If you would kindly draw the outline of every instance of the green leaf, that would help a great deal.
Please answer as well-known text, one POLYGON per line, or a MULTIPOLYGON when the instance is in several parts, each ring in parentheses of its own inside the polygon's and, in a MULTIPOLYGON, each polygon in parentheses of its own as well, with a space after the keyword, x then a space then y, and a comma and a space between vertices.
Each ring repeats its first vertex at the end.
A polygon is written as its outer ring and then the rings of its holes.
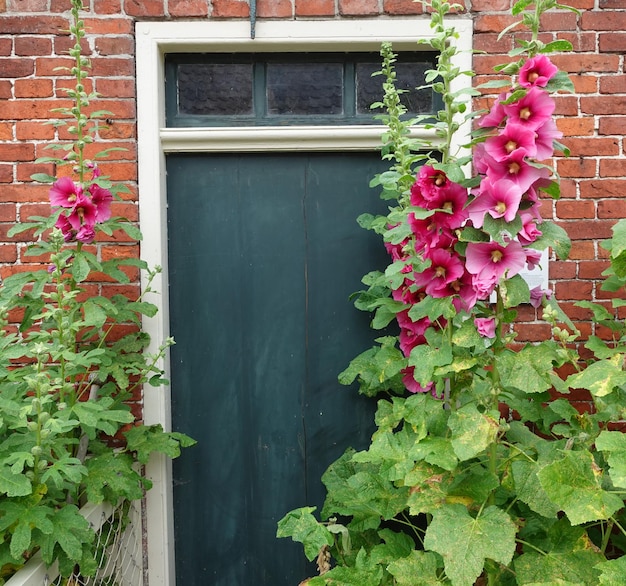
POLYGON ((513 388, 526 393, 540 393, 551 388, 552 384, 549 374, 553 369, 553 361, 556 357, 553 348, 546 343, 540 346, 528 345, 517 352, 507 351, 502 352, 498 366, 503 385, 507 388, 513 388))
POLYGON ((595 444, 597 449, 604 452, 608 452, 607 462, 609 466, 609 475, 615 487, 622 488, 626 488, 626 434, 621 432, 604 430, 599 434, 595 444))
POLYGON ((566 52, 569 52, 573 50, 573 46, 571 42, 561 39, 546 44, 540 51, 540 53, 566 52))
POLYGON ((448 425, 452 433, 452 445, 455 453, 460 461, 465 461, 474 457, 484 450, 495 440, 499 427, 498 421, 487 415, 479 412, 474 403, 470 403, 454 411, 449 418, 448 425))
POLYGON ((446 319, 451 319, 455 317, 457 312, 450 298, 435 298, 428 296, 419 302, 413 305, 409 312, 409 316, 414 322, 427 316, 433 322, 442 317, 446 319))
POLYGON ((10 497, 26 496, 32 494, 32 486, 30 480, 24 475, 20 473, 16 474, 12 472, 10 468, 3 466, 0 469, 0 493, 3 493, 10 497))
POLYGON ((425 534, 424 543, 425 549, 435 551, 443 557, 446 574, 455 586, 472 586, 483 570, 485 560, 490 559, 507 566, 511 562, 515 548, 516 526, 507 514, 495 506, 490 506, 481 511, 476 518, 470 516, 465 506, 458 504, 444 506, 433 512, 432 521, 425 534))
POLYGON ((88 500, 96 504, 105 501, 115 503, 120 499, 136 500, 142 498, 144 480, 133 468, 133 459, 129 454, 106 452, 87 459, 85 463, 88 470, 88 475, 85 479, 85 489, 88 500))
POLYGON ((528 284, 522 276, 518 274, 511 278, 506 280, 501 283, 501 292, 505 308, 517 307, 518 306, 525 303, 529 303, 530 299, 530 290, 528 284))
POLYGON ((175 458, 179 456, 181 447, 189 447, 196 444, 197 442, 184 434, 177 432, 164 432, 161 424, 156 424, 149 426, 143 425, 135 426, 124 433, 127 441, 127 448, 131 451, 136 452, 137 459, 141 464, 146 464, 153 452, 159 452, 164 454, 171 458, 175 458))
POLYGON ((45 173, 35 173, 30 176, 30 178, 34 181, 44 183, 53 183, 56 179, 55 177, 45 173))
POLYGON ((441 585, 442 581, 438 577, 437 556, 430 552, 418 551, 414 550, 406 557, 396 560, 387 566, 387 571, 394 577, 396 586, 434 586, 441 585))
POLYGON ((539 479, 537 475, 540 469, 539 465, 535 462, 531 462, 526 460, 518 460, 513 462, 511 466, 517 497, 534 511, 547 518, 555 518, 560 509, 548 498, 540 483, 539 479))
POLYGON ((534 3, 534 0, 519 0, 513 5, 512 9, 512 13, 513 15, 517 15, 521 13, 529 6, 534 3))
POLYGON ((548 498, 566 513, 572 525, 576 525, 601 519, 607 519, 624 506, 620 497, 602 489, 601 482, 601 473, 594 461, 592 454, 586 451, 575 451, 567 450, 563 458, 545 466, 538 474, 540 482, 548 498))
POLYGON ((602 397, 611 393, 616 387, 620 387, 626 383, 626 373, 623 369, 624 356, 621 354, 617 354, 608 359, 600 360, 589 365, 581 372, 573 375, 567 378, 566 382, 569 387, 574 389, 581 388, 589 390, 595 397, 602 397))
POLYGON ((80 561, 83 556, 83 543, 92 544, 95 538, 95 535, 88 522, 80 513, 77 507, 73 505, 65 504, 63 507, 59 508, 51 518, 54 525, 53 531, 42 540, 42 553, 44 560, 50 564, 53 558, 55 545, 58 543, 61 548, 68 558, 76 563, 80 561))
POLYGON ((545 221, 538 225, 538 227, 542 234, 533 244, 533 248, 540 250, 548 247, 552 247, 559 259, 565 260, 569 255, 571 247, 571 242, 567 233, 563 228, 550 221, 545 221))
POLYGON ((74 278, 77 283, 83 282, 88 276, 91 270, 89 264, 87 260, 83 254, 76 254, 73 263, 72 261, 71 271, 74 278))
POLYGON ((626 586, 626 555, 619 558, 602 562, 597 564, 594 569, 600 571, 599 584, 603 586, 626 586))
POLYGON ((328 531, 324 525, 320 524, 312 514, 316 509, 316 507, 304 507, 288 512, 278 523, 278 528, 276 536, 279 538, 291 537, 293 541, 299 542, 303 544, 306 557, 309 561, 313 561, 318 555, 321 549, 325 546, 329 546, 333 545, 334 541, 333 535, 328 531))
POLYGON ((568 74, 564 71, 558 71, 548 82, 545 88, 548 92, 552 93, 556 92, 561 91, 569 93, 575 93, 575 88, 573 83, 568 74))
POLYGON ((436 368, 449 365, 453 360, 453 354, 449 345, 439 348, 429 344, 422 344, 412 349, 408 362, 410 366, 414 367, 414 377, 423 387, 433 381, 434 373, 436 368))
POLYGON ((604 559, 599 553, 589 550, 580 549, 576 551, 550 552, 546 554, 534 552, 525 553, 514 561, 514 566, 519 584, 529 585, 533 584, 549 586, 588 585, 597 584, 597 572, 593 566, 604 559))

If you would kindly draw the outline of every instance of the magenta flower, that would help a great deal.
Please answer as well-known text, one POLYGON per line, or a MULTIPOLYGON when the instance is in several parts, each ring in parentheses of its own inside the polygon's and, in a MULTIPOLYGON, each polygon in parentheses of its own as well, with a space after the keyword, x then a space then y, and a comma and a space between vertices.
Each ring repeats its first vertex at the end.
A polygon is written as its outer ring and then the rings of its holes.
MULTIPOLYGON (((416 181, 411 191, 411 204, 425 207, 422 202, 425 201, 430 201, 436 198, 440 195, 441 191, 449 187, 452 182, 447 177, 444 172, 435 169, 430 165, 423 165, 420 169, 417 176, 416 181)), ((426 209, 433 209, 429 207, 426 209)))
POLYGON ((425 331, 432 324, 428 318, 423 318, 414 323, 408 315, 408 309, 397 314, 396 318, 400 327, 399 344, 404 356, 408 357, 413 348, 426 342, 424 335, 425 331))
POLYGON ((542 167, 540 168, 530 164, 525 159, 524 155, 518 152, 505 160, 499 162, 489 158, 487 161, 489 167, 487 173, 493 181, 506 178, 516 183, 522 192, 526 192, 534 183, 543 178, 548 178, 551 172, 546 168, 542 167))
POLYGON ((526 256, 526 260, 527 266, 529 270, 533 270, 537 266, 538 266, 540 262, 543 254, 539 251, 531 248, 527 248, 523 250, 525 250, 526 256))
POLYGON ((61 177, 55 182, 53 184, 49 192, 49 197, 51 205, 56 206, 70 208, 74 206, 76 200, 82 193, 82 188, 73 182, 71 178, 67 177, 61 177))
POLYGON ((535 136, 534 130, 513 122, 509 122, 498 134, 486 140, 485 145, 485 150, 495 161, 500 162, 507 160, 511 157, 518 155, 525 156, 534 157, 536 153, 535 136))
POLYGON ((447 293, 446 289, 447 285, 461 277, 464 272, 463 264, 460 258, 443 249, 437 249, 428 254, 432 265, 420 273, 415 273, 415 281, 417 285, 424 288, 425 292, 433 297, 446 297, 447 293))
POLYGON ((511 222, 515 217, 518 211, 522 196, 519 186, 513 182, 507 179, 503 179, 493 182, 486 176, 481 183, 478 195, 467 208, 468 215, 474 226, 478 228, 482 227, 485 215, 488 214, 494 218, 504 218, 506 222, 511 222))
POLYGON ((55 223, 55 227, 61 231, 65 242, 73 241, 75 236, 75 232, 66 216, 64 215, 60 215, 55 223))
POLYGON ((468 271, 480 279, 485 279, 490 282, 497 280, 506 275, 509 278, 517 274, 526 264, 526 255, 520 243, 514 240, 509 242, 504 246, 496 242, 490 242, 468 243, 466 251, 466 267, 468 271))
POLYGON ((101 187, 98 184, 94 184, 89 187, 89 191, 91 195, 92 202, 96 207, 96 221, 101 223, 107 220, 111 217, 111 203, 113 199, 112 195, 110 191, 101 187))
POLYGON ((542 289, 539 285, 530 290, 530 303, 534 308, 538 308, 543 304, 544 298, 547 300, 551 299, 552 295, 552 290, 548 289, 542 289))
POLYGON ((410 366, 401 371, 403 375, 402 379, 405 386, 409 392, 414 393, 422 393, 429 392, 434 395, 435 391, 434 383, 430 382, 424 387, 414 379, 414 367, 410 366))
POLYGON ((73 229, 78 232, 84 224, 85 225, 93 227, 96 221, 97 212, 97 208, 90 198, 80 193, 77 197, 71 212, 67 218, 73 229))
POLYGON ((558 69, 545 55, 538 55, 530 59, 523 65, 519 72, 519 84, 523 87, 533 87, 531 86, 545 87, 550 79, 557 73, 558 69))
POLYGON ((523 212, 520 216, 523 224, 522 229, 517 236, 518 239, 522 245, 527 245, 532 243, 543 234, 537 227, 536 222, 536 217, 532 214, 528 212, 523 212))
POLYGON ((500 126, 504 120, 506 116, 503 104, 501 102, 505 100, 509 96, 505 93, 501 93, 492 106, 489 112, 478 120, 478 125, 483 128, 496 127, 500 126))
POLYGON ((95 231, 93 225, 83 225, 77 232, 75 237, 77 241, 86 244, 92 243, 95 238, 95 231))
POLYGON ((474 323, 476 327, 479 334, 484 337, 490 338, 494 338, 496 334, 496 321, 494 317, 488 318, 475 318, 474 323))
POLYGON ((550 119, 543 125, 536 129, 536 138, 535 142, 537 150, 535 157, 539 161, 540 161, 550 158, 554 152, 554 140, 562 138, 563 134, 558 129, 554 120, 550 119))
POLYGON ((530 129, 535 130, 548 121, 554 112, 555 108, 555 101, 544 91, 537 88, 531 88, 529 92, 519 100, 503 107, 509 118, 507 126, 511 123, 516 123, 530 129))

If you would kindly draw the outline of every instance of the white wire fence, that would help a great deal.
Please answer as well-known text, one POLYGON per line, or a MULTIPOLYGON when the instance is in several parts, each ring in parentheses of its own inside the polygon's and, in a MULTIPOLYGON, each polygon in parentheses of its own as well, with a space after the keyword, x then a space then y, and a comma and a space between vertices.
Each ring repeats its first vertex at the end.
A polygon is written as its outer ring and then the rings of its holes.
POLYGON ((95 576, 87 577, 77 574, 66 577, 60 576, 56 564, 48 568, 37 554, 19 571, 6 582, 5 586, 143 586, 143 560, 141 510, 141 501, 125 502, 115 508, 107 504, 95 505, 88 505, 80 511, 92 525, 97 535, 96 546, 98 570, 95 576))

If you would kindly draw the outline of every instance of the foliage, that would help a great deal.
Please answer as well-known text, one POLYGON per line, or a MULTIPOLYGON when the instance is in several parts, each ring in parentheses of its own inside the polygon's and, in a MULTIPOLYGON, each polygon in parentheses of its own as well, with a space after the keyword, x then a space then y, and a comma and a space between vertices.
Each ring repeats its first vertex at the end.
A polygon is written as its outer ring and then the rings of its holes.
MULTIPOLYGON (((542 14, 550 9, 574 10, 550 0, 518 0, 512 11, 530 31, 510 54, 512 60, 496 69, 498 76, 477 89, 502 88, 489 112, 469 113, 467 93, 452 91, 454 78, 473 74, 455 67, 455 30, 446 26, 446 14, 456 6, 437 0, 428 3, 434 36, 430 43, 440 52, 437 68, 427 73, 427 82, 442 95, 444 108, 425 123, 436 132, 437 144, 412 141, 394 83, 393 53, 387 44, 382 49, 387 131, 382 154, 392 165, 372 182, 391 204, 386 217, 361 216, 360 224, 381 234, 392 260, 387 270, 366 275, 355 306, 374 314, 372 328, 381 329, 396 320, 400 334, 378 338, 376 346, 354 359, 340 377, 342 383, 358 382, 362 394, 378 397, 377 427, 368 450, 348 450, 322 477, 328 494, 318 522, 311 507, 293 510, 279 523, 278 535, 303 542, 309 560, 328 549, 334 561, 307 585, 499 585, 610 584, 623 582, 625 540, 626 439, 614 425, 624 419, 626 332, 618 311, 626 303, 617 296, 609 304, 581 303, 613 337, 592 336, 585 344, 592 358, 584 361, 577 352, 578 331, 547 290, 530 289, 519 272, 540 262, 540 251, 549 247, 562 258, 568 254, 569 240, 562 229, 539 216, 539 195, 559 197, 559 178, 549 164, 555 150, 568 154, 553 120, 555 91, 574 91, 570 79, 549 60, 548 52, 572 50, 568 41, 541 42, 538 33, 542 14), (518 343, 512 326, 519 306, 531 303, 552 328, 552 338, 537 344, 518 343), (452 151, 456 136, 472 120, 475 129, 465 141, 472 157, 452 151), (580 412, 566 398, 572 390, 588 392, 590 409, 580 412), (471 160, 474 176, 465 175, 471 160)), ((605 289, 620 293, 626 283, 626 224, 618 222, 608 246, 611 262, 605 289)))
POLYGON ((145 354, 150 338, 141 330, 141 317, 154 315, 157 308, 143 298, 158 270, 151 270, 137 258, 102 260, 93 245, 99 232, 110 236, 124 232, 132 239, 140 236, 135 226, 123 218, 111 217, 111 202, 128 188, 112 184, 85 155, 85 147, 95 141, 97 122, 110 114, 104 111, 87 113, 94 95, 84 91, 89 61, 81 55, 81 40, 85 34, 80 14, 81 0, 72 0, 72 23, 70 31, 76 41, 70 52, 76 63, 70 71, 77 84, 68 93, 74 105, 56 111, 63 117, 53 124, 64 127, 75 137, 70 143, 50 146, 59 156, 39 159, 60 168, 71 164, 71 171, 57 178, 38 173, 33 179, 51 184, 50 195, 53 211, 49 217, 36 217, 11 229, 11 235, 30 230, 37 242, 28 249, 35 263, 49 263, 47 269, 17 272, 3 281, 0 293, 1 336, 0 347, 0 584, 38 549, 47 565, 57 560, 63 574, 70 574, 78 564, 84 576, 95 572, 93 531, 78 509, 85 501, 114 503, 142 498, 151 481, 141 475, 141 466, 155 450, 173 457, 194 441, 181 434, 166 433, 158 426, 136 425, 128 401, 140 399, 143 385, 159 386, 166 383, 157 365, 172 340, 165 341, 155 356, 145 354), (98 290, 98 282, 123 290, 138 270, 147 271, 147 288, 135 299, 119 293, 108 297, 98 290))

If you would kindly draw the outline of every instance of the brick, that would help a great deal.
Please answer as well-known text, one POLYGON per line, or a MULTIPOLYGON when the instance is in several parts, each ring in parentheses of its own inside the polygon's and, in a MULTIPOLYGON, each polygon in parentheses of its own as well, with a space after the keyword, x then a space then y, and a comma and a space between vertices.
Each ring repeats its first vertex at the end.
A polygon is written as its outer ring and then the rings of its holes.
POLYGON ((9 143, 0 143, 0 161, 7 161, 11 162, 16 161, 30 161, 34 160, 34 145, 30 143, 17 143, 13 144, 9 143))
POLYGON ((570 12, 560 12, 550 11, 542 15, 540 22, 541 30, 549 32, 560 31, 565 31, 567 30, 572 31, 577 30, 577 18, 575 14, 570 12))
POLYGON ((50 34, 53 30, 55 34, 64 35, 70 34, 67 32, 68 24, 66 18, 58 16, 52 16, 40 15, 36 16, 14 15, 0 15, 0 34, 20 35, 23 34, 50 34))
POLYGON ((112 161, 117 160, 136 160, 136 145, 132 142, 127 141, 123 142, 108 142, 104 144, 96 142, 86 146, 84 151, 86 156, 91 159, 95 157, 97 153, 109 148, 120 148, 125 150, 112 152, 106 160, 112 161))
POLYGON ((257 0, 257 16, 264 18, 291 18, 293 15, 293 6, 291 0, 257 0))
POLYGON ((572 244, 570 254, 569 256, 570 260, 587 260, 596 258, 594 243, 590 241, 573 241, 572 244))
POLYGON ((551 261, 549 265, 549 277, 551 280, 555 280, 572 279, 576 278, 576 267, 575 263, 570 262, 566 261, 561 261, 557 260, 555 261, 551 261))
MULTIPOLYGON (((76 86, 76 81, 72 78, 57 78, 54 80, 55 84, 55 95, 60 98, 67 97, 67 90, 74 90, 76 86)), ((93 82, 91 78, 83 79, 83 85, 85 90, 89 95, 93 90, 93 82)))
POLYGON ((384 14, 397 15, 406 15, 419 14, 423 13, 423 9, 421 3, 413 0, 384 0, 383 7, 384 14))
POLYGON ((379 9, 378 0, 339 0, 338 5, 340 15, 349 16, 370 16, 379 14, 379 9))
POLYGON ((599 81, 600 92, 608 94, 619 93, 626 93, 626 75, 613 74, 613 75, 600 76, 599 81))
POLYGON ((9 78, 17 78, 31 76, 35 70, 34 60, 25 58, 7 57, 9 58, 0 58, 0 77, 9 78))
POLYGON ((16 204, 12 203, 0 203, 0 222, 15 222, 17 218, 17 208, 16 204))
POLYGON ((0 166, 0 183, 13 183, 13 165, 9 164, 1 163, 0 166))
POLYGON ((626 95, 622 96, 610 95, 612 96, 581 97, 581 111, 590 114, 626 114, 626 95))
POLYGON ((592 10, 595 6, 595 0, 570 0, 567 5, 580 10, 592 10))
POLYGON ((103 139, 119 139, 136 138, 136 124, 134 123, 120 122, 114 119, 112 119, 108 127, 99 127, 98 132, 99 137, 103 139))
POLYGON ((580 183, 580 193, 582 198, 605 198, 609 197, 614 198, 623 198, 626 191, 626 179, 592 179, 590 180, 582 180, 580 183))
POLYGON ((23 122, 19 121, 15 123, 15 137, 18 140, 52 140, 54 137, 54 127, 48 124, 44 124, 43 122, 23 122))
POLYGON ((7 263, 15 263, 17 260, 17 249, 16 245, 12 244, 7 244, 5 245, 0 245, 0 262, 7 263))
POLYGON ((219 18, 247 18, 249 15, 249 6, 247 1, 243 0, 213 0, 211 16, 219 18))
POLYGON ((579 75, 570 74, 569 76, 574 85, 575 91, 577 94, 592 93, 597 93, 598 83, 598 78, 587 74, 579 75))
POLYGON ((52 52, 52 39, 43 37, 39 37, 17 36, 14 41, 14 50, 16 55, 23 56, 47 55, 52 52))
MULTIPOLYGON (((69 55, 69 51, 76 45, 75 39, 68 37, 58 37, 58 36, 54 38, 54 52, 58 55, 69 55)), ((92 52, 88 40, 85 38, 80 41, 81 50, 82 56, 89 56, 92 52)))
POLYGON ((618 140, 613 138, 575 138, 569 137, 564 143, 570 148, 572 156, 600 156, 604 155, 613 156, 617 155, 619 151, 619 147, 618 140))
POLYGON ((121 0, 93 0, 95 14, 101 15, 112 14, 121 14, 122 12, 121 0))
POLYGON ((0 122, 0 140, 4 140, 8 141, 13 140, 13 122, 0 122))
POLYGON ((335 0, 295 0, 295 12, 296 16, 335 16, 335 0))
POLYGON ((37 173, 44 173, 50 175, 54 175, 55 171, 55 167, 54 164, 19 163, 17 166, 17 181, 24 182, 32 181, 31 176, 37 173))
POLYGON ((206 17, 208 14, 208 5, 207 0, 169 0, 168 5, 168 9, 170 16, 179 17, 206 17))
POLYGON ((0 57, 7 57, 12 54, 13 42, 11 38, 0 38, 0 57))
POLYGON ((133 31, 133 20, 123 17, 118 18, 107 18, 103 19, 99 18, 83 18, 87 30, 95 34, 114 34, 118 35, 125 34, 131 34, 133 31))
POLYGON ((626 12, 610 11, 603 12, 597 11, 587 11, 581 15, 581 27, 583 30, 604 31, 622 31, 626 29, 626 12))
POLYGON ((581 117, 577 118, 561 118, 556 121, 558 129, 562 131, 565 136, 590 136, 595 134, 595 120, 591 117, 581 117))
POLYGON ((626 217, 626 200, 622 198, 615 198, 608 200, 600 200, 598 203, 598 218, 605 219, 620 219, 626 217))
POLYGON ((0 13, 6 12, 6 8, 7 8, 6 4, 6 0, 0 0, 0 13))
POLYGON ((594 159, 583 157, 560 158, 557 163, 557 171, 561 177, 591 178, 596 176, 596 162, 594 159))
POLYGON ((124 0, 124 10, 127 15, 135 17, 161 17, 165 15, 164 6, 164 0, 124 0))
POLYGON ((9 100, 12 96, 12 91, 11 82, 8 80, 0 80, 0 99, 9 100))
POLYGON ((556 208, 557 216, 561 219, 591 219, 595 217, 595 205, 593 201, 587 200, 561 200, 556 202, 556 208))
POLYGON ((593 280, 594 279, 598 280, 602 279, 602 272, 610 265, 609 261, 598 261, 594 260, 592 261, 584 261, 578 263, 578 278, 581 279, 593 280))
POLYGON ((596 32, 560 32, 559 38, 571 42, 574 52, 595 52, 596 48, 596 32))
POLYGON ((96 80, 96 89, 102 98, 135 98, 135 79, 120 79, 100 78, 96 80))
POLYGON ((510 15, 488 14, 479 14, 474 21, 474 33, 483 32, 493 32, 498 34, 508 26, 509 26, 519 19, 510 15))
POLYGON ((504 11, 508 12, 511 7, 511 0, 472 0, 471 9, 474 12, 493 12, 504 11))
POLYGON ((599 173, 600 177, 623 177, 626 175, 626 171, 625 160, 622 158, 618 158, 612 159, 604 158, 600 160, 599 173))
POLYGON ((599 0, 599 7, 602 9, 626 9, 626 0, 599 0))
POLYGON ((482 34, 478 34, 474 35, 473 44, 475 50, 480 51, 484 51, 488 53, 498 53, 502 54, 506 53, 513 48, 512 40, 511 36, 507 35, 500 39, 498 34, 494 33, 486 33, 482 34))
POLYGON ((626 135, 626 116, 612 116, 610 117, 606 117, 600 118, 598 133, 600 135, 626 135))
POLYGON ((48 4, 47 0, 11 0, 11 8, 12 12, 18 13, 25 12, 45 12, 48 8, 48 4))
POLYGON ((593 284, 590 282, 570 280, 566 281, 561 281, 557 282, 554 289, 557 299, 582 300, 590 299, 593 291, 593 284))
POLYGON ((5 201, 18 203, 27 202, 46 201, 48 195, 49 187, 32 183, 26 184, 13 184, 2 187, 2 196, 5 201))
POLYGON ((586 74, 590 72, 618 72, 620 60, 619 56, 615 55, 581 54, 570 55, 555 55, 550 58, 556 66, 560 69, 571 73, 586 74))
POLYGON ((53 81, 50 79, 16 79, 14 86, 14 93, 16 98, 22 98, 49 97, 53 96, 53 81))
POLYGON ((70 107, 70 102, 67 100, 31 100, 24 99, 8 101, 2 105, 2 114, 7 119, 14 120, 37 119, 48 119, 50 116, 50 109, 55 108, 70 107))
POLYGON ((599 51, 605 53, 622 53, 626 52, 626 34, 622 31, 617 33, 603 33, 599 35, 599 51))
POLYGON ((104 57, 102 58, 96 58, 92 60, 92 65, 91 74, 95 77, 130 77, 134 75, 135 68, 133 59, 120 57, 104 57))
POLYGON ((130 36, 117 36, 110 35, 96 38, 95 43, 95 52, 101 56, 124 55, 134 55, 134 39, 130 36))
POLYGON ((571 220, 558 223, 565 229, 572 240, 583 240, 587 239, 589 240, 609 238, 611 235, 611 223, 603 220, 571 220))
POLYGON ((56 77, 60 75, 64 75, 66 76, 70 75, 69 70, 75 65, 75 61, 68 57, 39 57, 35 59, 36 75, 41 76, 56 77), (61 70, 58 68, 65 68, 68 70, 61 70))

